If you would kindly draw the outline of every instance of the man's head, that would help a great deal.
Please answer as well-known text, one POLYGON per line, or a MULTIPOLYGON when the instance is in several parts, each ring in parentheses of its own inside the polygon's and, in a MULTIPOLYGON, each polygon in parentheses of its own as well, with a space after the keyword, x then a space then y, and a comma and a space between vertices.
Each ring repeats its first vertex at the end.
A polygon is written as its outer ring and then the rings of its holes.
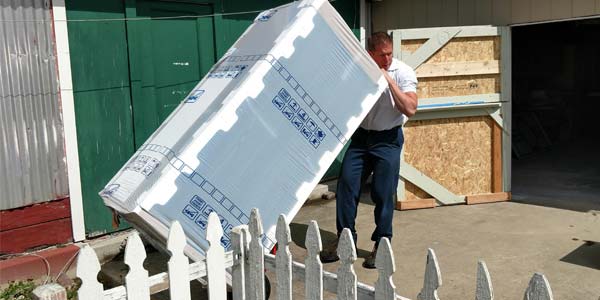
POLYGON ((385 32, 375 32, 369 37, 368 42, 368 46, 367 48, 368 52, 379 67, 385 70, 388 70, 392 62, 393 46, 392 38, 385 32))

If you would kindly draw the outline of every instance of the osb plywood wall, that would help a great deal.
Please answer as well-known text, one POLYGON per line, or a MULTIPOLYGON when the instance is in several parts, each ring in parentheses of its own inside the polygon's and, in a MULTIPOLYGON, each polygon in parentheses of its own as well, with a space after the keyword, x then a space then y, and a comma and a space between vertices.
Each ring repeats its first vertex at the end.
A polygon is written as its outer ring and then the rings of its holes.
POLYGON ((454 77, 432 77, 419 79, 418 89, 417 90, 419 97, 424 98, 430 98, 445 97, 469 95, 492 93, 500 93, 500 80, 499 75, 493 74, 487 74, 485 75, 453 76, 454 77))
MULTIPOLYGON (((500 74, 479 74, 481 75, 457 76, 452 76, 419 78, 419 83, 417 92, 420 98, 425 98, 446 97, 500 92, 500 74)), ((489 37, 478 37, 454 38, 427 60, 419 67, 440 63, 467 62, 500 61, 500 37, 487 36, 489 37)), ((420 39, 418 40, 403 40, 401 43, 402 50, 412 53, 427 41, 420 39)))
MULTIPOLYGON (((409 121, 405 126, 405 139, 404 160, 452 192, 458 195, 484 194, 492 192, 492 130, 495 122, 488 116, 409 121)), ((461 96, 481 94, 500 93, 500 74, 476 74, 478 75, 428 77, 420 78, 417 92, 420 99, 427 98, 461 96)), ((423 65, 445 64, 451 67, 453 63, 474 62, 498 62, 500 58, 500 37, 469 37, 467 38, 454 38, 426 61, 423 65)), ((432 197, 410 182, 406 182, 406 200, 414 200, 432 197)), ((402 40, 401 45, 403 51, 413 52, 426 42, 426 40, 402 40)))
MULTIPOLYGON (((424 63, 447 62, 478 61, 496 60, 500 59, 500 37, 496 36, 484 36, 480 37, 470 37, 454 38, 435 54, 424 63)), ((413 52, 426 42, 426 39, 418 39, 416 40, 402 40, 401 47, 403 51, 413 52)))
MULTIPOLYGON (((404 129, 405 137, 404 160, 452 192, 458 195, 466 195, 490 193, 492 182, 492 132, 493 120, 488 116, 475 117, 451 118, 430 120, 412 121, 406 124, 404 129)), ((432 198, 429 195, 410 183, 406 183, 406 200, 414 200, 420 198, 432 198)))

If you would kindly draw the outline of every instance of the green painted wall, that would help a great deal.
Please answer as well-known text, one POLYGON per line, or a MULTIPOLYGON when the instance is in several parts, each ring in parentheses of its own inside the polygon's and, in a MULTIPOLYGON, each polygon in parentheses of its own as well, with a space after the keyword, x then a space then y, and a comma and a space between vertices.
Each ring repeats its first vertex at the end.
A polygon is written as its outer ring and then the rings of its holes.
MULTIPOLYGON (((131 93, 129 75, 126 25, 124 21, 108 21, 104 22, 69 22, 68 26, 76 120, 86 232, 94 234, 111 230, 111 214, 97 194, 134 152, 134 140, 131 107, 131 93)), ((68 19, 117 19, 126 17, 122 1, 116 0, 90 1, 66 0, 68 19)))
MULTIPOLYGON (((129 52, 129 59, 135 142, 136 149, 142 145, 147 139, 160 125, 210 69, 216 61, 215 46, 214 22, 213 17, 169 19, 132 21, 127 23, 128 36, 127 41, 129 52)), ((209 16, 213 14, 213 5, 156 1, 128 1, 126 14, 127 18, 162 18, 186 15, 209 16)))
MULTIPOLYGON (((69 21, 68 26, 83 196, 86 233, 91 236, 113 231, 111 214, 97 194, 135 151, 205 74, 218 58, 222 56, 253 21, 257 13, 212 16, 203 18, 164 20, 125 21, 124 18, 149 17, 161 17, 177 15, 209 15, 217 13, 231 13, 262 10, 288 3, 290 0, 201 0, 171 1, 125 0, 66 0, 67 19, 72 20, 100 20, 91 22, 69 21)), ((358 37, 359 27, 359 0, 337 0, 333 3, 358 37)), ((339 169, 339 157, 326 176, 336 176, 339 169)), ((128 226, 122 223, 121 228, 128 226)))

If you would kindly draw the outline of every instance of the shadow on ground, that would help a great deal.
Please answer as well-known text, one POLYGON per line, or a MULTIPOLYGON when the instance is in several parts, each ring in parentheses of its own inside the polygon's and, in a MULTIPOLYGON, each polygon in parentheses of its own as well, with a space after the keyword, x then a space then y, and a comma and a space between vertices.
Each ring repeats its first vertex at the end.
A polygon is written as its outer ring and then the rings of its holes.
POLYGON ((590 268, 600 270, 600 243, 592 241, 583 241, 583 244, 562 258, 561 257, 560 261, 590 268))
MULTIPOLYGON (((292 241, 300 248, 306 249, 305 240, 306 242, 306 232, 309 226, 305 224, 294 223, 290 223, 290 228, 292 241)), ((320 229, 320 233, 323 247, 329 244, 334 242, 338 234, 320 229)), ((363 249, 357 249, 357 257, 362 258, 367 257, 371 252, 363 249)))

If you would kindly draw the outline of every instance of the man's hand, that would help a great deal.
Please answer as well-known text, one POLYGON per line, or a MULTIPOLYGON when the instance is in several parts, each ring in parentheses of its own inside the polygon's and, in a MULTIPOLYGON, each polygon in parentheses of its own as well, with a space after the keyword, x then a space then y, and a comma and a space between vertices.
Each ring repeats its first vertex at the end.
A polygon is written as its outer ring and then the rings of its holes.
POLYGON ((408 117, 412 117, 416 113, 418 102, 418 98, 415 92, 402 92, 398 86, 393 78, 388 74, 387 70, 381 68, 382 73, 387 81, 395 103, 397 109, 401 112, 408 117))

